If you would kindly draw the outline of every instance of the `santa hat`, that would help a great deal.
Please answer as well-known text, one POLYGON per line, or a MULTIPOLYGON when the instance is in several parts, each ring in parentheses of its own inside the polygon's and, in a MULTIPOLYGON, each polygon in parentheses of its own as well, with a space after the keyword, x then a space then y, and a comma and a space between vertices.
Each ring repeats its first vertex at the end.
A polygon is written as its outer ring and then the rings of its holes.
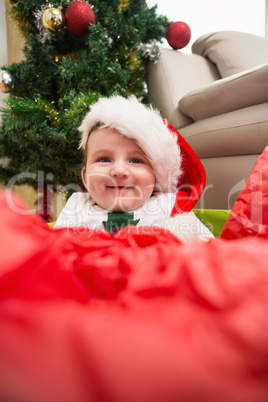
POLYGON ((182 173, 179 179, 177 184, 176 201, 172 211, 171 216, 174 216, 179 213, 187 212, 191 211, 201 196, 205 186, 206 180, 206 173, 204 168, 199 158, 187 142, 173 126, 167 124, 170 131, 174 133, 177 137, 177 141, 181 151, 182 163, 182 173))
POLYGON ((177 140, 177 135, 168 128, 166 123, 162 119, 158 112, 142 104, 133 96, 126 98, 119 96, 115 96, 110 98, 100 98, 96 103, 91 106, 90 111, 85 117, 79 129, 82 133, 80 148, 85 150, 89 134, 96 125, 101 122, 101 127, 108 127, 112 129, 116 129, 121 135, 134 139, 145 153, 151 165, 156 177, 156 189, 162 192, 174 192, 176 191, 179 178, 182 174, 181 166, 182 160, 179 146, 177 140))

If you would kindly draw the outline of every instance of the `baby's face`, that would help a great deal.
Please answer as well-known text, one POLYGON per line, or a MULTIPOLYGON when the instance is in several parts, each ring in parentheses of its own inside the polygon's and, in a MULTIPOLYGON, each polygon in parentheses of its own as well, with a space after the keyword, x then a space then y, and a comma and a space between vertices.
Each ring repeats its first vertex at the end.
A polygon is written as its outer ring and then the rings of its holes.
POLYGON ((155 181, 155 175, 149 162, 144 152, 135 141, 119 134, 117 131, 106 128, 94 130, 90 135, 87 144, 87 158, 86 165, 82 170, 82 179, 93 200, 101 207, 110 211, 131 211, 143 205, 151 196, 154 189, 155 181))

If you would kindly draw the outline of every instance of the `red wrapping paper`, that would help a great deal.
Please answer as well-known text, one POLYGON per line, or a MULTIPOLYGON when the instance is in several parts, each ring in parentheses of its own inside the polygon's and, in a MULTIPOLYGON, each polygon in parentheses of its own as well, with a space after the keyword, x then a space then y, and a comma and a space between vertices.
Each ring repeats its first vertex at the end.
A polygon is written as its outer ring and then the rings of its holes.
POLYGON ((89 232, 81 234, 63 229, 51 230, 39 217, 27 215, 21 203, 16 199, 16 212, 4 193, 0 195, 1 234, 0 279, 0 400, 6 402, 192 402, 199 400, 209 402, 266 402, 268 398, 268 290, 267 239, 249 238, 232 241, 213 239, 208 242, 196 240, 183 243, 170 233, 160 230, 156 234, 153 228, 146 234, 139 233, 139 227, 126 227, 114 236, 89 232))
POLYGON ((221 238, 226 239, 234 239, 243 237, 254 236, 262 238, 268 238, 268 147, 266 147, 261 155, 257 160, 246 182, 245 186, 239 195, 234 205, 221 234, 221 238))

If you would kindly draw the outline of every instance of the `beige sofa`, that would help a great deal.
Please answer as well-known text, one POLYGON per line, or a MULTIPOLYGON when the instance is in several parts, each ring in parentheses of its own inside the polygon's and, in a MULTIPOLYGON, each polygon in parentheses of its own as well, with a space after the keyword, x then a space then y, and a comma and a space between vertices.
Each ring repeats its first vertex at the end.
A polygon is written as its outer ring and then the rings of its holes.
POLYGON ((191 53, 162 48, 160 60, 156 63, 150 62, 148 69, 148 82, 149 101, 160 110, 169 123, 175 127, 188 142, 200 158, 206 170, 207 177, 206 188, 197 206, 201 208, 231 208, 246 180, 257 158, 268 143, 268 39, 262 37, 234 31, 224 31, 204 35, 193 44, 191 53))

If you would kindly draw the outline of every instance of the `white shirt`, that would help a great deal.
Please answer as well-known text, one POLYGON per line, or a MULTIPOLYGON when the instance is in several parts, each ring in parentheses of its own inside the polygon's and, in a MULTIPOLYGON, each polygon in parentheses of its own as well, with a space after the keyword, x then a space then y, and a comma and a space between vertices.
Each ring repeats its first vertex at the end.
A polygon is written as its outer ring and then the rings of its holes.
MULTIPOLYGON (((157 228, 165 228, 177 235, 180 239, 185 240, 192 238, 197 238, 208 239, 214 237, 210 231, 200 221, 193 212, 179 214, 172 218, 170 216, 175 203, 176 193, 155 193, 144 205, 133 211, 135 220, 139 219, 137 226, 142 226, 145 230, 147 226, 154 227, 156 232, 157 228)), ((104 233, 105 229, 102 222, 107 220, 108 211, 95 204, 89 193, 76 192, 70 197, 55 223, 54 228, 64 227, 69 228, 76 228, 81 232, 90 228, 104 233)))

